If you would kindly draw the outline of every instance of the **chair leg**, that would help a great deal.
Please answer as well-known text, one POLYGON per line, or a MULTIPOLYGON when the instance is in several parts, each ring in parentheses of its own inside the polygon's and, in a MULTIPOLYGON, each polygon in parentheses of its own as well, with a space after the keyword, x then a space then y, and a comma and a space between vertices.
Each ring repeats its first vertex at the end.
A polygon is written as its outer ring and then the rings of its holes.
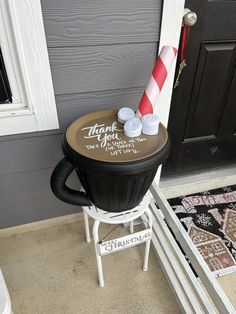
POLYGON ((130 221, 129 230, 130 233, 132 234, 134 231, 134 221, 132 221, 134 220, 130 221))
POLYGON ((90 243, 91 241, 90 235, 89 224, 89 220, 88 222, 89 218, 88 215, 84 210, 83 212, 84 216, 85 232, 86 239, 87 243, 90 243))
MULTIPOLYGON (((148 264, 150 248, 151 239, 149 240, 147 240, 145 246, 145 253, 144 258, 143 271, 147 271, 148 269, 148 264)), ((148 218, 148 226, 151 230, 152 228, 152 215, 148 207, 146 211, 148 218)))
POLYGON ((95 249, 97 263, 98 275, 99 281, 99 285, 100 287, 104 287, 103 269, 102 268, 101 256, 98 254, 97 243, 99 242, 98 231, 99 226, 100 222, 97 220, 95 220, 93 228, 93 234, 95 249))

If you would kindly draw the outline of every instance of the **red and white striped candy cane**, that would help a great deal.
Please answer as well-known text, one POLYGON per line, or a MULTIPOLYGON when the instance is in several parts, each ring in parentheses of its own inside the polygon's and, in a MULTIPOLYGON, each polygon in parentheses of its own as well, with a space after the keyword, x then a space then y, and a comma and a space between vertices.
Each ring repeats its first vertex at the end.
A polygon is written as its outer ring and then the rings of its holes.
POLYGON ((177 49, 173 47, 167 46, 163 46, 152 73, 152 75, 147 87, 146 88, 143 95, 138 108, 137 115, 139 118, 147 114, 153 113, 153 110, 158 97, 169 72, 169 71, 177 53, 177 49))

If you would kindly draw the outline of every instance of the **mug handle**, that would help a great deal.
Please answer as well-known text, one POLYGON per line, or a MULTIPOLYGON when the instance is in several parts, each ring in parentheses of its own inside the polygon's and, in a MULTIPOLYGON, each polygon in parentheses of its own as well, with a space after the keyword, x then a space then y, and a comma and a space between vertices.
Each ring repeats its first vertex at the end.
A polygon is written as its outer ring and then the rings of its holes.
POLYGON ((73 205, 86 206, 90 206, 92 205, 91 201, 86 193, 79 191, 74 190, 68 187, 65 183, 67 179, 72 172, 75 168, 75 167, 67 158, 63 158, 56 166, 53 171, 51 176, 50 183, 51 189, 55 196, 61 200, 65 202, 73 205))

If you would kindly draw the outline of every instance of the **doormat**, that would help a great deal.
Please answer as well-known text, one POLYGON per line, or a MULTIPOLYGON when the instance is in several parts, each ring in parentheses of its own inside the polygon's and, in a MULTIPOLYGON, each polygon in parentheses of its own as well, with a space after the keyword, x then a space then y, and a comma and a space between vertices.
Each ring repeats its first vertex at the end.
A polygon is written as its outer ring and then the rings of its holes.
POLYGON ((213 273, 218 276, 236 271, 236 185, 226 187, 180 197, 169 199, 168 201, 180 221, 188 233, 193 242, 213 273))

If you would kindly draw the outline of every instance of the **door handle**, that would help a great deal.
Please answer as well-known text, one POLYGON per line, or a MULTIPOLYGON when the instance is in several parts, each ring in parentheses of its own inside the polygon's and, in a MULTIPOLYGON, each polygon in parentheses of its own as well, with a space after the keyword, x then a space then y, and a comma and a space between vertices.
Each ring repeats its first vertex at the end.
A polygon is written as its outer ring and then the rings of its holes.
POLYGON ((189 9, 187 8, 184 9, 183 20, 183 24, 184 24, 188 26, 192 26, 196 24, 197 20, 197 14, 189 9))

